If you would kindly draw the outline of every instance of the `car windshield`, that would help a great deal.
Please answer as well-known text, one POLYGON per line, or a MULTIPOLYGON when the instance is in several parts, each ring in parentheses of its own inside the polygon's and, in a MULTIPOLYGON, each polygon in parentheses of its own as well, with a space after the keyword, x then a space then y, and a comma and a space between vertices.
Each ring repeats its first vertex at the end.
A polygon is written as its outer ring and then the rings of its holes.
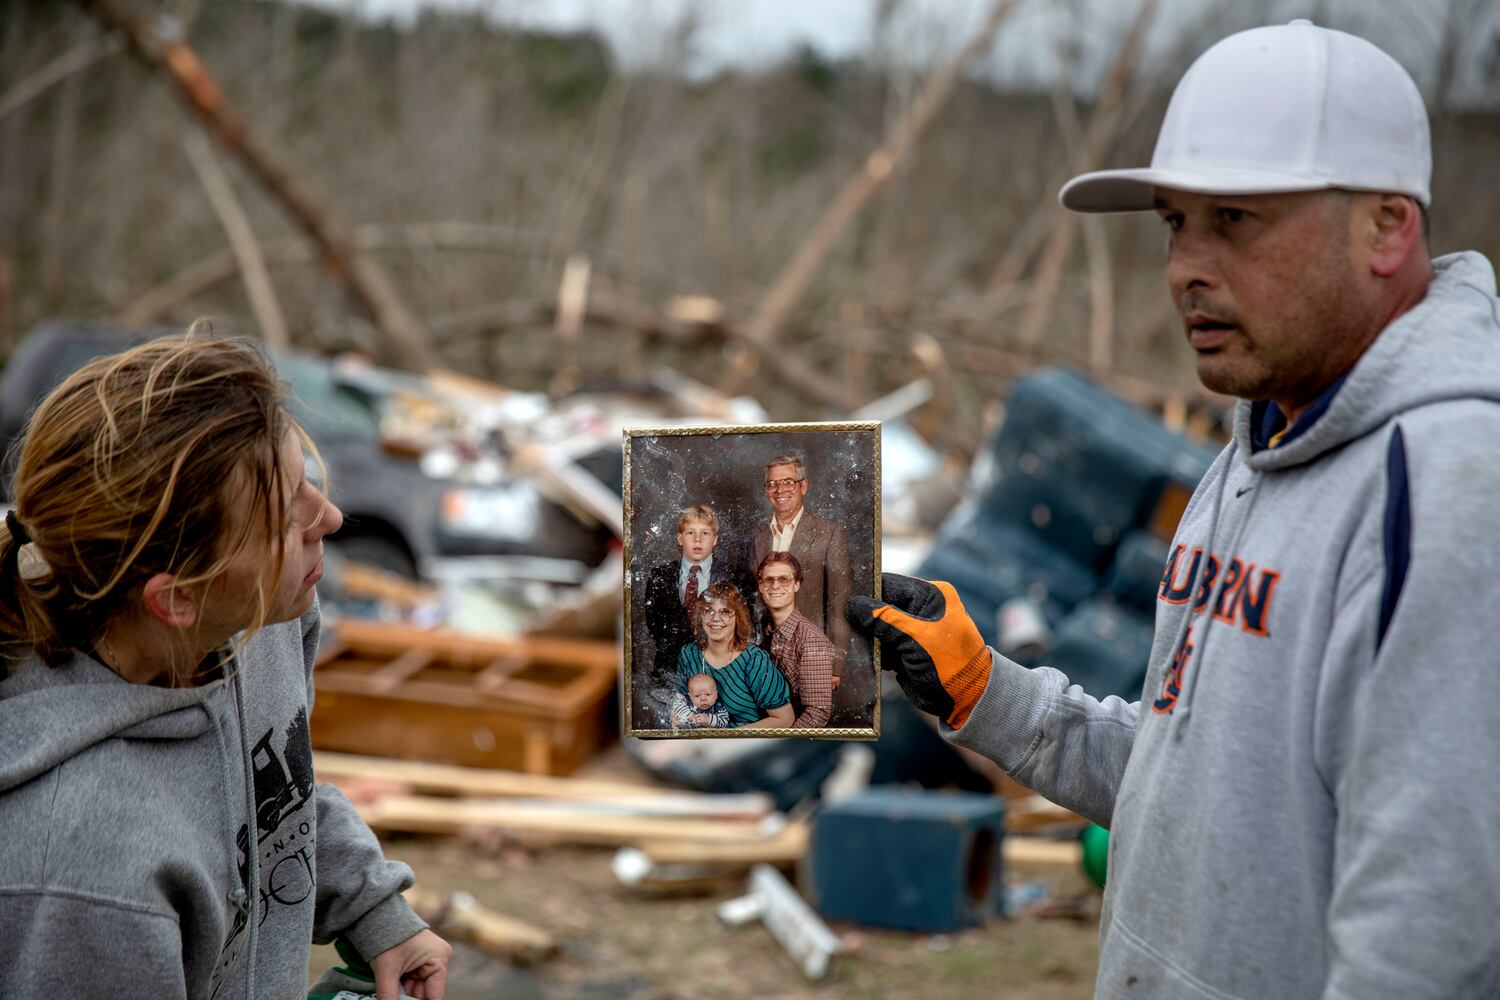
POLYGON ((274 357, 277 370, 290 385, 289 407, 294 416, 314 440, 324 440, 330 437, 354 437, 374 439, 380 435, 377 416, 354 394, 338 386, 332 379, 328 365, 323 362, 291 354, 279 353, 274 357))

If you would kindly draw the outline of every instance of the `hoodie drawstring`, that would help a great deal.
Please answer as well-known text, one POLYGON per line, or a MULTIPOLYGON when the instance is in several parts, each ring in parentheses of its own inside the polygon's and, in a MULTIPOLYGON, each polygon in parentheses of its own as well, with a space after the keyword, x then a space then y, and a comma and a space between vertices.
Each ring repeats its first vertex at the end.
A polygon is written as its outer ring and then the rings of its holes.
MULTIPOLYGON (((1197 664, 1185 664, 1179 677, 1178 701, 1173 713, 1176 719, 1173 731, 1174 740, 1181 739, 1189 721, 1192 695, 1196 689, 1196 676, 1204 667, 1208 636, 1213 624, 1215 611, 1225 589, 1230 564, 1247 528, 1254 505, 1262 489, 1261 484, 1250 491, 1249 498, 1229 546, 1219 553, 1220 565, 1215 575, 1215 582, 1203 611, 1203 629, 1197 641, 1197 664)), ((1214 508, 1200 572, 1206 573, 1210 562, 1214 557, 1214 541, 1219 525, 1223 499, 1228 487, 1229 475, 1227 469, 1216 494, 1214 508)), ((1175 657, 1194 619, 1194 603, 1190 598, 1172 648, 1175 657)), ((1197 578, 1195 574, 1192 587, 1196 590, 1197 578)))
POLYGON ((245 707, 241 681, 241 670, 235 669, 230 682, 233 687, 238 722, 240 745, 239 749, 245 772, 243 783, 248 830, 248 842, 247 846, 249 882, 247 897, 245 901, 249 937, 246 967, 246 996, 251 1000, 255 997, 255 963, 257 954, 259 921, 256 916, 256 898, 260 881, 258 850, 258 826, 255 807, 253 761, 250 757, 247 744, 245 707))

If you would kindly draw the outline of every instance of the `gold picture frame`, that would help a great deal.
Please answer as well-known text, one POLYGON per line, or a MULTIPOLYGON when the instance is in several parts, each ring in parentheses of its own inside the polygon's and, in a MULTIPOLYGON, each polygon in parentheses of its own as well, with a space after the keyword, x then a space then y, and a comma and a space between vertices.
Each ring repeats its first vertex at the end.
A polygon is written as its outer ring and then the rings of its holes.
POLYGON ((622 710, 624 735, 645 738, 718 738, 795 737, 874 740, 880 735, 879 645, 849 627, 841 606, 847 595, 879 596, 881 495, 879 421, 747 425, 631 428, 624 429, 624 668, 622 710), (787 709, 760 704, 769 685, 740 684, 768 677, 765 664, 774 664, 778 678, 798 677, 797 662, 827 663, 825 639, 832 643, 838 677, 826 722, 807 728, 818 717, 826 667, 811 666, 797 683, 776 690, 791 691, 792 726, 767 726, 765 720, 787 709), (782 518, 796 518, 790 537, 791 562, 774 555, 763 566, 779 563, 786 569, 768 572, 763 590, 757 574, 767 553, 786 544, 779 521, 772 527, 778 507, 782 518), (749 642, 721 672, 707 658, 743 637, 744 617, 749 616, 749 642), (717 698, 712 707, 691 707, 683 690, 695 665, 726 690, 693 677, 698 699, 717 698), (696 566, 709 572, 708 597, 686 603, 698 589, 696 566), (786 605, 788 584, 774 576, 800 570, 792 606, 786 605), (767 482, 768 463, 789 458, 771 471, 781 474, 774 487, 767 482), (791 610, 806 618, 823 636, 808 632, 791 610), (734 637, 724 638, 725 620, 734 615, 734 637), (689 609, 716 606, 708 620, 689 609), (707 629, 720 631, 712 650, 707 629), (815 650, 797 661, 793 650, 815 650), (773 644, 778 621, 785 627, 773 644), (773 648, 785 658, 775 665, 773 648))

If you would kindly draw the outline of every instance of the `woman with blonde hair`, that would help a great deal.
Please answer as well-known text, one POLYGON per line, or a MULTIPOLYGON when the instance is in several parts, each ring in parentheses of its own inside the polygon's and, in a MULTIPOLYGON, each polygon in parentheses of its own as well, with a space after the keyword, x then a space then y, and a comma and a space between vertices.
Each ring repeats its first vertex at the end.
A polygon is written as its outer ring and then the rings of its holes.
POLYGON ((306 995, 310 942, 339 939, 370 962, 381 997, 442 998, 450 949, 409 908, 399 894, 413 882, 409 867, 385 860, 373 834, 336 789, 315 785, 307 725, 319 621, 315 587, 322 573, 322 541, 343 519, 314 483, 317 452, 284 407, 281 385, 264 355, 251 342, 187 334, 95 360, 74 373, 41 402, 29 421, 13 479, 14 506, 0 531, 0 632, 8 647, 0 665, 0 883, 0 993, 19 996, 282 998, 306 995))
POLYGON ((749 642, 752 632, 749 610, 737 585, 725 580, 709 586, 697 599, 693 620, 696 641, 684 646, 679 655, 679 691, 687 696, 691 678, 706 674, 716 682, 720 701, 728 712, 732 728, 789 728, 794 720, 790 687, 765 650, 749 642))

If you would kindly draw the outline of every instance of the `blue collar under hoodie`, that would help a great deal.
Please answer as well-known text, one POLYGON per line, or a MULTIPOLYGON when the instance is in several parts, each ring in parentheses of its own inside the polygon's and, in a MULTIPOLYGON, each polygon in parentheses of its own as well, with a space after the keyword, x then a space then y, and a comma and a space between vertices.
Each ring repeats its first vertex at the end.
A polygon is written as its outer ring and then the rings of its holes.
POLYGON ((1109 878, 1102 923, 1098 997, 1225 998, 1467 998, 1500 994, 1500 944, 1493 932, 1494 901, 1500 893, 1500 758, 1500 664, 1486 610, 1500 605, 1500 468, 1500 313, 1493 270, 1482 255, 1466 253, 1440 258, 1425 298, 1390 324, 1315 411, 1272 447, 1257 447, 1257 406, 1239 403, 1234 437, 1202 480, 1179 525, 1160 584, 1153 650, 1141 701, 1094 700, 1049 667, 1026 670, 997 655, 987 690, 965 726, 948 737, 989 755, 1025 784, 1111 828, 1109 878))
POLYGON ((52 668, 26 656, 0 669, 0 850, 0 977, 6 996, 289 998, 305 996, 310 943, 343 935, 369 958, 424 927, 398 894, 412 882, 407 866, 384 861, 377 841, 343 797, 327 786, 315 787, 308 731, 310 671, 319 632, 316 607, 300 620, 262 630, 221 680, 197 688, 165 689, 129 683, 81 652, 52 668))

